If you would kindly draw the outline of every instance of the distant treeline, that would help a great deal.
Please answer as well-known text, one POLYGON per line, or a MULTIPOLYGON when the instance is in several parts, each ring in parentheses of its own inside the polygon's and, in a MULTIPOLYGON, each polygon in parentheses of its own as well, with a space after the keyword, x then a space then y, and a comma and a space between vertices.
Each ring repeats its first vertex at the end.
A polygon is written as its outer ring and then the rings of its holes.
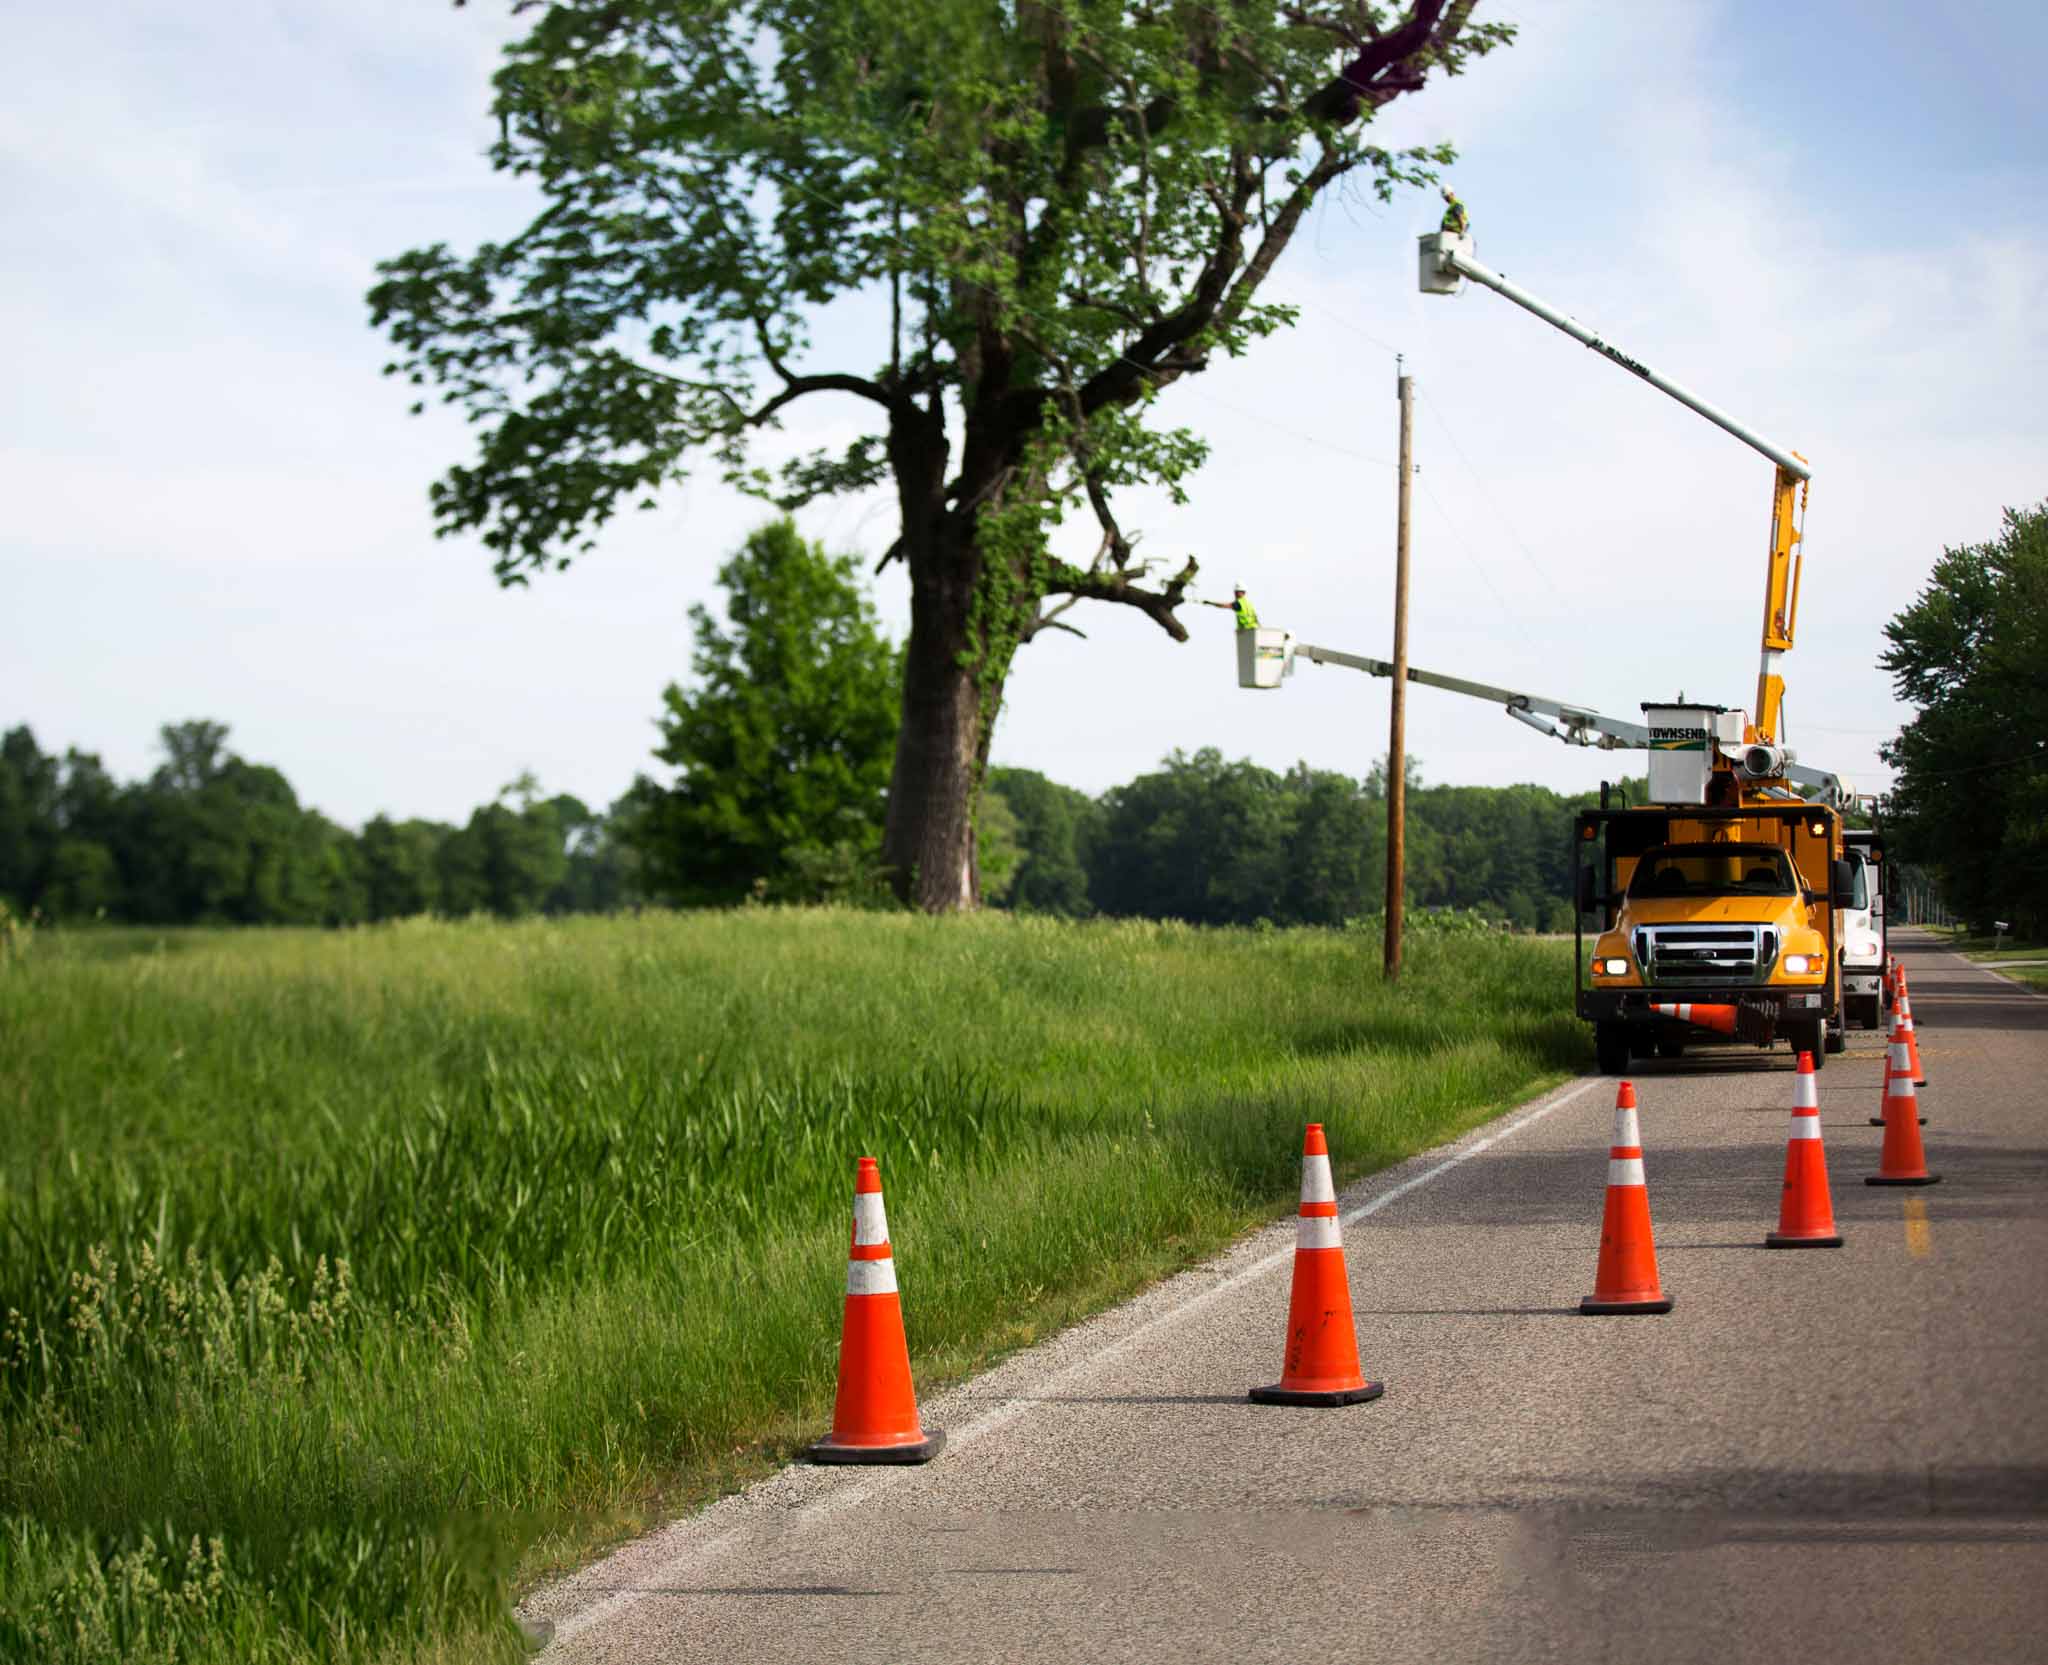
MULTIPOLYGON (((723 866, 719 886, 680 848, 673 819, 648 812, 662 792, 644 778, 602 813, 522 777, 460 825, 379 816, 355 832, 302 805, 282 772, 231 753, 223 724, 196 720, 163 729, 164 763, 144 781, 117 783, 93 753, 45 754, 25 726, 0 739, 0 902, 57 924, 99 919, 132 923, 347 924, 413 916, 595 912, 680 899, 735 903, 754 897, 873 900, 881 894, 862 860, 812 865, 806 889, 780 877, 772 888, 723 866), (687 893, 662 880, 696 871, 687 893)), ((1207 750, 1169 756, 1158 769, 1094 798, 1027 769, 995 768, 981 802, 981 849, 985 897, 991 905, 1055 914, 1163 917, 1217 924, 1340 924, 1381 910, 1386 782, 1377 769, 1363 781, 1300 764, 1284 775, 1207 750)), ((1427 786, 1411 775, 1407 848, 1409 906, 1475 909, 1527 929, 1569 929, 1569 813, 1579 801, 1534 785, 1503 788, 1427 786)))
MULTIPOLYGON (((1300 764, 1283 774, 1206 749, 1167 757, 1159 769, 1093 799, 1026 769, 994 769, 987 796, 999 800, 996 817, 983 808, 984 891, 1002 905, 1052 912, 1175 918, 1210 924, 1341 924, 1383 911, 1386 831, 1385 775, 1377 766, 1363 781, 1300 764), (1016 822, 1014 865, 1002 861, 1000 819, 1016 822)), ((1407 794, 1406 895, 1408 907, 1474 909, 1528 930, 1571 930, 1571 812, 1585 802, 1532 784, 1501 788, 1423 785, 1411 766, 1407 794)))
POLYGON ((64 923, 100 918, 131 923, 346 924, 432 913, 448 915, 605 911, 635 900, 632 855, 616 843, 612 821, 568 795, 544 797, 526 776, 459 826, 378 816, 356 833, 303 806, 282 772, 228 752, 224 724, 195 720, 161 730, 166 760, 147 780, 121 785, 91 753, 44 754, 26 726, 0 738, 0 897, 20 913, 64 923))

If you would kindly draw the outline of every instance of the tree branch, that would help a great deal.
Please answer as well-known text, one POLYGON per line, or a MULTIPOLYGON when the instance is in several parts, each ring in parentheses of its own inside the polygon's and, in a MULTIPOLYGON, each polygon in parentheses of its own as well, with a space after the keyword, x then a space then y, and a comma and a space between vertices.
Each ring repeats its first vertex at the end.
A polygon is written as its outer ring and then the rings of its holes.
POLYGON ((844 373, 798 375, 789 370, 775 349, 765 319, 756 315, 751 318, 762 357, 785 385, 783 392, 749 422, 757 423, 781 405, 804 393, 822 391, 842 391, 866 398, 892 411, 910 407, 905 395, 871 379, 844 373))
POLYGON ((1065 600, 1050 608, 1042 607, 1038 614, 1021 628, 1019 634, 1019 642, 1028 642, 1043 629, 1057 629, 1086 640, 1086 633, 1075 626, 1061 621, 1061 616, 1073 608, 1078 602, 1078 597, 1070 596, 1065 600))
POLYGON ((1175 614, 1198 570, 1198 562, 1191 556, 1182 569, 1157 592, 1141 589, 1126 572, 1084 570, 1067 563, 1054 562, 1045 587, 1047 595, 1061 594, 1083 599, 1106 601, 1132 606, 1145 613, 1176 641, 1188 641, 1188 633, 1175 614))
MULTIPOLYGON (((1312 119, 1340 126, 1350 124, 1368 101, 1376 106, 1421 85, 1424 66, 1410 62, 1433 45, 1446 44, 1432 39, 1448 0, 1416 0, 1415 10, 1403 24, 1369 43, 1328 83, 1309 98, 1303 112, 1312 119)), ((1458 7, 1451 31, 1453 37, 1472 7, 1468 3, 1458 7)))

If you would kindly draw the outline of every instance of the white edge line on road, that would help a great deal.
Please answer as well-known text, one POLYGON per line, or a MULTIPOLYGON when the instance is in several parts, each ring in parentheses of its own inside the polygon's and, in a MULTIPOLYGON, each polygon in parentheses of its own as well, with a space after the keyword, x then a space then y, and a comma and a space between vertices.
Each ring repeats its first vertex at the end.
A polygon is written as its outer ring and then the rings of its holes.
MULTIPOLYGON (((1291 1240, 1283 1247, 1159 1313, 1114 1340, 1055 1372, 1038 1384, 1041 1393, 1112 1360, 1141 1339, 1206 1307, 1216 1300, 1292 1260, 1296 1248, 1291 1240)), ((1441 1161, 1340 1216, 1346 1227, 1365 1219, 1582 1096, 1604 1079, 1593 1076, 1494 1132, 1461 1147, 1441 1161)), ((588 1630, 638 1605, 647 1592, 643 1587, 620 1590, 558 1621, 549 1648, 569 1643, 588 1630)), ((1042 1397, 1008 1399, 948 1435, 948 1450, 957 1451, 1006 1426, 1042 1404, 1042 1397)), ((883 1470, 793 1512, 792 1521, 808 1524, 866 1500, 893 1471, 883 1470)), ((641 1582, 669 1582, 685 1565, 708 1558, 758 1523, 743 1520, 703 1543, 691 1546, 641 1582)))

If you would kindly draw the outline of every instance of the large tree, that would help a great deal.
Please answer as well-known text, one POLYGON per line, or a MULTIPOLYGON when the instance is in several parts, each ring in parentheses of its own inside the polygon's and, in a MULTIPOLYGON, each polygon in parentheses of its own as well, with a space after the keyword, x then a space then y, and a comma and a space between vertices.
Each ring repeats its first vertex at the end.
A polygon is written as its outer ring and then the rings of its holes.
POLYGON ((1083 598, 1140 608, 1174 638, 1195 563, 1154 571, 1114 514, 1120 487, 1181 484, 1205 453, 1195 434, 1153 420, 1159 392, 1290 321, 1260 290, 1318 197, 1350 180, 1386 196, 1449 157, 1443 148, 1389 152, 1366 137, 1376 110, 1511 38, 1509 26, 1474 21, 1475 2, 1117 0, 579 0, 548 6, 496 75, 494 165, 537 184, 546 205, 520 234, 463 256, 438 243, 385 262, 369 303, 400 351, 391 368, 466 410, 480 435, 476 454, 432 489, 440 531, 479 531, 505 583, 567 563, 624 502, 648 503, 699 454, 786 507, 826 493, 892 483, 901 527, 885 557, 906 567, 913 600, 883 854, 903 895, 937 911, 976 901, 973 822, 994 723, 1014 651, 1083 598), (795 401, 826 396, 866 413, 865 431, 837 454, 815 453, 770 476, 749 464, 749 442, 795 401), (1092 561, 1053 555, 1050 528, 1085 504, 1101 530, 1092 561), (813 330, 854 345, 840 364, 814 363, 813 330))

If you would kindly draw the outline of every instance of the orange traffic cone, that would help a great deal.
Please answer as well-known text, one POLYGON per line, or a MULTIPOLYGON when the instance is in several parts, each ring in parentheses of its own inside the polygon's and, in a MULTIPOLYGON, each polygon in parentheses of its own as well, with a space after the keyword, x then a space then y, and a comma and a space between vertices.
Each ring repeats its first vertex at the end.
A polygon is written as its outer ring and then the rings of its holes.
MULTIPOLYGON (((1888 1040, 1884 1057, 1884 1096, 1889 1097, 1893 1072, 1893 1061, 1891 1048, 1888 1040)), ((1882 1113, 1868 1118, 1870 1125, 1880 1127, 1886 1126, 1886 1117, 1882 1113)), ((1902 1068, 1910 1081, 1911 1073, 1910 1064, 1901 1064, 1902 1068)), ((1924 1126, 1928 1119, 1924 1114, 1918 1116, 1918 1124, 1924 1126)))
POLYGON ((808 1450, 811 1461, 830 1464, 913 1464, 928 1461, 943 1449, 943 1431, 922 1429, 917 1411, 877 1162, 873 1157, 860 1157, 856 1178, 852 1240, 846 1286, 838 1383, 831 1434, 808 1450))
POLYGON ((1865 1178, 1866 1185, 1924 1186, 1938 1183, 1940 1176, 1927 1171, 1920 1133, 1916 1094, 1907 1058, 1907 1046, 1902 1027, 1895 1024, 1890 1043, 1890 1066, 1886 1078, 1884 1105, 1884 1132, 1879 1173, 1865 1178))
POLYGON ((1733 1036, 1736 1032, 1737 1008, 1730 1004, 1683 1004, 1652 1004, 1649 1010, 1660 1016, 1672 1018, 1727 1035, 1733 1036))
POLYGON ((1663 1313, 1671 1310, 1674 1301, 1661 1291, 1655 1259, 1653 1236, 1642 1157, 1633 1083, 1623 1080, 1618 1091, 1595 1290, 1580 1303, 1581 1313, 1598 1315, 1663 1313))
POLYGON ((1360 1367, 1338 1214, 1323 1126, 1311 1123, 1306 1129, 1296 1247, 1282 1379, 1274 1385, 1250 1389, 1248 1398, 1255 1403, 1307 1406, 1337 1406, 1377 1399, 1384 1391, 1384 1383, 1364 1379, 1360 1367))
POLYGON ((1765 1245, 1772 1248, 1837 1247, 1844 1245, 1834 1221, 1818 1112, 1817 1089, 1811 1052, 1800 1052, 1778 1228, 1766 1236, 1765 1245))
POLYGON ((1905 1032, 1912 1082, 1917 1089, 1927 1084, 1918 1052, 1908 984, 1902 967, 1900 969, 1896 1002, 1896 1022, 1905 1032))

